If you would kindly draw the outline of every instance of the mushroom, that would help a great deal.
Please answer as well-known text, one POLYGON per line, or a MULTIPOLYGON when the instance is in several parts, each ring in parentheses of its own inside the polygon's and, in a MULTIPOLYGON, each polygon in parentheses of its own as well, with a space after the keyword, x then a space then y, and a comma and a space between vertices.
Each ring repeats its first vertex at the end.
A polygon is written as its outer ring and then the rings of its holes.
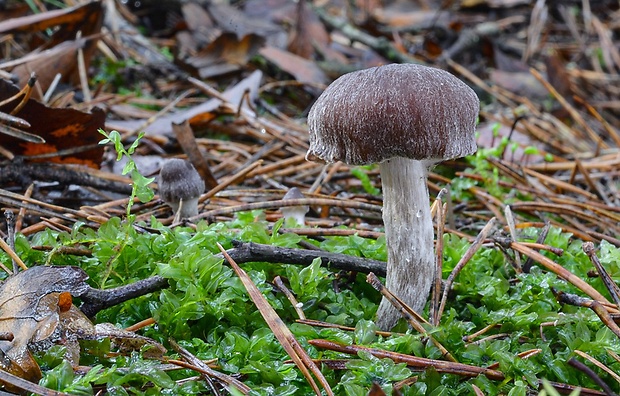
MULTIPOLYGON (((294 219, 296 223, 302 226, 305 225, 305 215, 309 210, 309 206, 305 205, 298 205, 294 206, 284 206, 280 208, 280 210, 286 222, 289 219, 294 219)), ((298 187, 293 187, 281 198, 284 200, 300 199, 305 198, 298 187)))
POLYGON ((186 218, 194 216, 198 214, 198 200, 200 196, 204 191, 205 187, 204 181, 194 167, 189 161, 181 159, 170 159, 164 163, 160 171, 158 184, 160 197, 172 208, 175 213, 175 218, 186 218))
MULTIPOLYGON (((476 151, 475 128, 479 107, 479 99, 471 88, 451 74, 440 69, 413 64, 390 64, 349 73, 338 78, 319 97, 308 114, 310 145, 306 157, 309 161, 318 159, 328 163, 340 161, 353 165, 378 163, 381 175, 384 207, 383 216, 388 254, 386 287, 418 313, 422 311, 428 298, 436 270, 433 245, 434 233, 429 204, 429 195, 426 182, 428 168, 438 162, 471 154, 476 151)), ((391 329, 400 317, 398 311, 384 298, 377 312, 377 324, 384 329, 391 329)))

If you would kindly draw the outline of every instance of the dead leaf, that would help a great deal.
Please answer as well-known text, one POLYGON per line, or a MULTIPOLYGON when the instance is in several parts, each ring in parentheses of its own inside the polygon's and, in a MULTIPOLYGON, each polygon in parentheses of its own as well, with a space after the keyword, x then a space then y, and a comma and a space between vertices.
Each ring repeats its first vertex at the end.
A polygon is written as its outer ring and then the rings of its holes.
POLYGON ((269 45, 274 45, 282 48, 286 45, 287 35, 283 28, 267 20, 249 17, 243 12, 227 4, 220 2, 212 2, 208 5, 207 10, 213 19, 217 22, 219 27, 225 31, 235 33, 239 39, 250 34, 254 34, 263 37, 269 45))
MULTIPOLYGON (((0 33, 20 33, 41 31, 62 25, 64 30, 73 32, 82 31, 84 35, 88 35, 94 32, 92 30, 96 25, 95 21, 101 17, 101 2, 97 1, 90 1, 92 2, 69 8, 49 11, 7 20, 0 23, 0 33)), ((60 39, 59 43, 67 39, 66 37, 60 39)))
POLYGON ((258 35, 252 34, 245 35, 239 40, 235 33, 226 32, 221 35, 205 48, 196 55, 185 59, 185 63, 197 70, 200 77, 204 79, 240 70, 258 51, 264 44, 264 39, 258 35))
POLYGON ((73 365, 79 365, 80 350, 78 340, 89 339, 111 338, 123 351, 138 351, 149 345, 148 355, 154 357, 160 357, 167 351, 162 345, 150 339, 117 328, 111 324, 99 324, 95 326, 72 302, 72 296, 83 296, 90 288, 86 282, 88 275, 78 267, 35 266, 9 277, 0 287, 0 331, 14 335, 12 340, 0 340, 0 368, 12 374, 36 383, 42 376, 39 366, 32 357, 31 350, 39 350, 44 351, 54 344, 63 344, 67 351, 65 357, 73 365))
POLYGON ((205 183, 207 190, 210 190, 219 184, 212 173, 208 163, 202 154, 197 143, 192 129, 187 119, 184 123, 178 124, 173 123, 172 127, 179 143, 188 157, 189 161, 193 164, 196 169, 205 183))
POLYGON ((373 384, 371 388, 367 394, 367 396, 386 396, 385 392, 384 392, 380 386, 380 385, 375 382, 373 382, 373 384))
MULTIPOLYGON (((213 98, 192 108, 159 118, 142 129, 147 135, 156 136, 154 135, 174 136, 171 125, 173 123, 180 124, 186 120, 190 120, 190 125, 202 124, 211 120, 216 117, 215 112, 222 103, 221 99, 213 98)), ((256 70, 247 77, 225 91, 221 93, 221 97, 232 103, 242 103, 247 106, 242 99, 248 91, 252 102, 256 96, 263 76, 261 70, 256 70)), ((123 121, 113 120, 108 120, 106 124, 108 129, 128 130, 132 130, 141 126, 144 122, 141 120, 123 121)))
POLYGON ((58 297, 60 293, 68 291, 77 295, 85 292, 88 286, 85 282, 87 276, 84 271, 76 267, 59 267, 37 266, 21 272, 6 279, 0 287, 0 332, 13 333, 13 341, 0 340, 0 351, 3 357, 0 361, 0 367, 7 372, 36 383, 42 376, 39 366, 33 358, 29 348, 32 343, 41 342, 52 336, 58 327, 60 309, 58 305, 58 297))
MULTIPOLYGON (((24 84, 32 72, 36 72, 39 77, 37 83, 41 87, 40 91, 45 93, 57 73, 62 75, 62 81, 76 83, 80 80, 77 71, 77 50, 82 49, 87 69, 92 55, 95 51, 97 38, 92 36, 99 33, 102 25, 103 17, 101 2, 97 1, 92 1, 85 4, 61 10, 55 10, 8 20, 0 23, 0 33, 22 35, 28 33, 36 33, 48 29, 55 29, 51 39, 46 41, 41 47, 38 42, 31 42, 32 48, 36 48, 32 53, 21 58, 17 65, 11 72, 19 78, 18 83, 24 84), (85 38, 76 40, 78 33, 85 38)), ((37 89, 34 94, 34 98, 40 98, 40 93, 37 89)), ((38 41, 38 36, 33 34, 34 40, 38 41)))
POLYGON ((295 29, 292 31, 287 50, 292 53, 306 59, 312 59, 317 47, 323 52, 327 52, 331 40, 328 33, 318 17, 307 5, 305 0, 299 0, 297 7, 295 29))
MULTIPOLYGON (((218 28, 213 20, 209 15, 205 9, 198 4, 194 3, 187 3, 182 6, 182 11, 185 22, 191 35, 192 41, 191 46, 197 48, 201 48, 212 42, 222 34, 222 30, 218 28)), ((188 53, 191 51, 185 50, 186 51, 181 50, 180 53, 188 53)), ((183 41, 179 44, 183 45, 183 41)))
POLYGON ((490 72, 489 79, 495 84, 520 96, 524 96, 538 100, 542 100, 548 96, 548 91, 528 72, 510 72, 497 69, 490 72))
POLYGON ((258 51, 261 55, 284 71, 292 75, 296 80, 304 83, 321 84, 326 84, 329 80, 325 73, 313 62, 291 53, 271 46, 267 46, 258 51))
POLYGON ((33 71, 38 75, 36 84, 38 88, 33 91, 33 98, 41 100, 43 94, 47 91, 57 74, 62 76, 61 81, 79 85, 79 72, 77 60, 79 50, 83 50, 86 66, 88 68, 90 56, 96 48, 96 39, 83 38, 78 40, 68 40, 48 50, 41 52, 35 52, 29 55, 25 56, 20 60, 21 64, 12 69, 11 73, 16 77, 19 84, 25 84, 33 71))
MULTIPOLYGON (((50 108, 30 98, 22 109, 14 115, 25 120, 32 126, 25 131, 42 137, 46 143, 31 143, 0 133, 0 145, 16 155, 33 156, 74 149, 74 152, 60 156, 38 159, 32 159, 33 162, 47 161, 61 163, 82 164, 94 168, 99 168, 103 154, 104 148, 98 145, 101 136, 98 132, 98 128, 104 128, 105 114, 101 109, 94 108, 91 114, 68 108, 50 108)), ((18 93, 19 89, 6 81, 0 79, 0 101, 18 93)), ((1 112, 10 113, 16 104, 12 102, 0 107, 1 112)))

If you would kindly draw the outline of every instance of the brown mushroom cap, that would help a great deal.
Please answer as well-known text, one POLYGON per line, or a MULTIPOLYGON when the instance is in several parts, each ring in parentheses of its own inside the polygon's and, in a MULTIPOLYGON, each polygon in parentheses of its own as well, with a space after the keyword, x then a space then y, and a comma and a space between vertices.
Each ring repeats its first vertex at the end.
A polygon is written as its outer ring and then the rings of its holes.
POLYGON ((402 157, 433 162, 469 155, 476 151, 474 130, 479 108, 479 99, 471 88, 451 74, 440 69, 413 64, 392 64, 358 71, 341 76, 328 87, 317 100, 309 112, 308 119, 310 142, 307 159, 318 158, 326 162, 342 161, 348 164, 358 165, 381 162, 394 157, 402 157))
POLYGON ((184 201, 200 197, 199 196, 204 192, 205 186, 204 182, 197 171, 189 161, 178 159, 169 159, 162 167, 160 172, 158 184, 160 197, 168 204, 178 204, 182 198, 184 201))

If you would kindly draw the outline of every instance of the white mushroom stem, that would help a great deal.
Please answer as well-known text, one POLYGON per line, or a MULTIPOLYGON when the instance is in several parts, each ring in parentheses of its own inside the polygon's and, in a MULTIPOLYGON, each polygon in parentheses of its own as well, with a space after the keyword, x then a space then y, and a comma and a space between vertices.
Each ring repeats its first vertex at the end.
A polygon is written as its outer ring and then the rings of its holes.
MULTIPOLYGON (((433 240, 434 234, 429 203, 429 195, 426 182, 427 176, 427 162, 404 158, 393 158, 380 164, 383 194, 383 215, 388 253, 386 287, 408 305, 416 312, 422 311, 429 295, 435 272, 433 240)), ((390 330, 401 316, 388 300, 382 299, 377 315, 377 323, 380 328, 390 330)))
POLYGON ((292 206, 290 207, 282 207, 281 210, 283 216, 286 222, 289 219, 293 219, 298 225, 303 226, 305 225, 305 216, 308 211, 308 206, 292 206))
POLYGON ((199 213, 198 209, 199 197, 194 198, 180 199, 177 204, 171 203, 170 205, 175 213, 179 215, 180 218, 187 218, 195 216, 199 213))

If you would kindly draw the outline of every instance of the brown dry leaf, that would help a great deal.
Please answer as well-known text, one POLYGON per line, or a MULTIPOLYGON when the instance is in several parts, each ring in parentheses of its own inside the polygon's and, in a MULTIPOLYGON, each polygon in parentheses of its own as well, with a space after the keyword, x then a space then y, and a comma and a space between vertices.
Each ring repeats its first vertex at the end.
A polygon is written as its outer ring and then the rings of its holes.
MULTIPOLYGON (((62 75, 62 81, 77 83, 79 79, 77 68, 77 58, 78 48, 83 51, 85 63, 87 69, 96 47, 97 38, 90 37, 99 33, 102 25, 103 17, 101 2, 92 1, 83 5, 63 10, 56 10, 9 20, 0 23, 0 33, 13 34, 37 33, 46 29, 57 28, 50 40, 46 41, 44 47, 35 49, 31 54, 21 58, 15 67, 11 72, 18 77, 19 83, 24 84, 33 72, 37 73, 39 77, 37 82, 42 92, 46 91, 57 73, 62 75), (83 39, 75 40, 79 31, 83 39), (46 51, 40 51, 43 48, 51 48, 46 51)), ((35 97, 39 97, 40 92, 35 90, 35 97)), ((33 48, 38 45, 33 39, 33 48)))
POLYGON ((497 69, 491 71, 488 79, 495 84, 503 88, 520 96, 542 100, 548 96, 548 91, 528 72, 510 72, 497 69))
POLYGON ((77 59, 80 48, 84 53, 86 67, 88 67, 90 55, 96 48, 96 40, 85 38, 83 39, 66 41, 48 50, 41 52, 35 52, 20 59, 22 63, 11 70, 12 75, 16 77, 17 82, 21 85, 26 83, 33 71, 37 74, 37 88, 33 92, 33 98, 37 99, 41 99, 43 95, 49 88, 58 73, 62 76, 61 81, 79 85, 79 72, 77 59))
POLYGON ((259 51, 261 55, 284 71, 292 75, 299 82, 315 84, 326 84, 329 80, 325 73, 317 66, 315 62, 307 60, 299 56, 272 46, 266 46, 259 51))
POLYGON ((287 35, 283 28, 269 21, 250 17, 243 12, 231 6, 221 2, 211 2, 207 7, 210 16, 217 22, 219 27, 227 32, 231 32, 236 33, 238 40, 250 34, 254 34, 263 37, 269 45, 275 45, 282 48, 286 45, 287 35))
POLYGON ((61 343, 67 350, 65 357, 74 365, 79 365, 80 351, 79 339, 91 339, 110 338, 123 351, 137 351, 148 345, 147 356, 159 358, 167 351, 162 345, 152 340, 118 328, 110 323, 94 325, 72 302, 72 296, 84 295, 89 288, 86 282, 88 276, 81 268, 68 266, 61 267, 45 266, 36 266, 9 277, 0 287, 0 333, 13 334, 13 341, 0 340, 0 350, 5 358, 0 360, 0 368, 10 373, 36 383, 41 377, 40 368, 32 356, 30 350, 46 350, 53 344, 61 343))
POLYGON ((61 292, 70 292, 76 295, 84 293, 88 285, 84 282, 87 278, 86 272, 77 267, 60 267, 38 266, 21 272, 8 278, 0 287, 0 332, 12 333, 14 337, 12 341, 0 340, 0 350, 5 358, 0 360, 0 367, 10 373, 36 383, 41 377, 40 369, 30 353, 29 346, 33 343, 45 341, 55 333, 58 327, 60 318, 59 297, 61 292))
MULTIPOLYGON (((97 1, 92 1, 88 3, 70 8, 54 10, 32 15, 7 20, 0 22, 0 33, 36 32, 61 25, 65 31, 72 32, 82 31, 86 35, 93 33, 94 22, 101 17, 101 3, 97 1)), ((59 37, 60 42, 65 40, 66 38, 59 37)), ((57 31, 54 36, 58 35, 57 31)))
POLYGON ((377 383, 373 382, 373 384, 371 388, 367 394, 367 396, 386 396, 385 392, 382 389, 377 383))
MULTIPOLYGON (((32 143, 21 140, 0 133, 0 145, 16 155, 33 156, 57 152, 63 150, 74 149, 72 153, 55 157, 41 159, 32 161, 48 161, 62 163, 82 164, 94 168, 99 168, 104 151, 103 147, 98 145, 101 136, 98 132, 98 128, 104 128, 105 114, 101 109, 95 108, 90 114, 69 108, 49 108, 31 98, 20 111, 14 115, 23 119, 30 123, 31 127, 25 131, 42 137, 46 143, 32 143), (81 151, 77 148, 85 148, 81 151)), ((6 81, 0 79, 0 101, 8 98, 17 93, 19 89, 6 81)), ((9 114, 17 104, 17 100, 0 107, 0 111, 9 114)))
POLYGON ((235 33, 226 32, 221 35, 196 55, 186 59, 185 62, 197 70, 200 77, 204 79, 240 70, 258 51, 264 44, 264 39, 256 34, 248 34, 239 39, 235 33))
MULTIPOLYGON (((189 50, 190 50, 194 47, 200 48, 210 43, 222 34, 222 30, 218 28, 213 20, 209 15, 205 9, 198 4, 194 3, 189 3, 182 6, 182 11, 185 22, 191 35, 191 42, 185 43, 189 50)), ((179 53, 187 53, 188 51, 181 48, 179 53)), ((179 43, 183 45, 184 43, 179 43)))
POLYGON ((65 357, 73 366, 78 366, 81 350, 78 339, 92 339, 96 337, 95 327, 92 323, 72 302, 71 293, 65 291, 58 292, 50 293, 42 297, 40 305, 45 307, 45 312, 50 312, 48 316, 36 324, 34 333, 27 346, 31 350, 46 350, 53 344, 62 344, 66 348, 65 357))
POLYGON ((297 5, 296 20, 295 27, 291 34, 287 50, 294 54, 307 59, 311 59, 314 54, 317 47, 324 53, 328 50, 330 42, 330 37, 319 17, 308 7, 305 0, 300 0, 297 5))
POLYGON ((179 124, 172 123, 172 127, 179 143, 188 157, 188 159, 194 166, 205 183, 207 190, 214 188, 219 184, 212 173, 208 163, 202 154, 197 143, 192 129, 189 124, 189 120, 179 124))

